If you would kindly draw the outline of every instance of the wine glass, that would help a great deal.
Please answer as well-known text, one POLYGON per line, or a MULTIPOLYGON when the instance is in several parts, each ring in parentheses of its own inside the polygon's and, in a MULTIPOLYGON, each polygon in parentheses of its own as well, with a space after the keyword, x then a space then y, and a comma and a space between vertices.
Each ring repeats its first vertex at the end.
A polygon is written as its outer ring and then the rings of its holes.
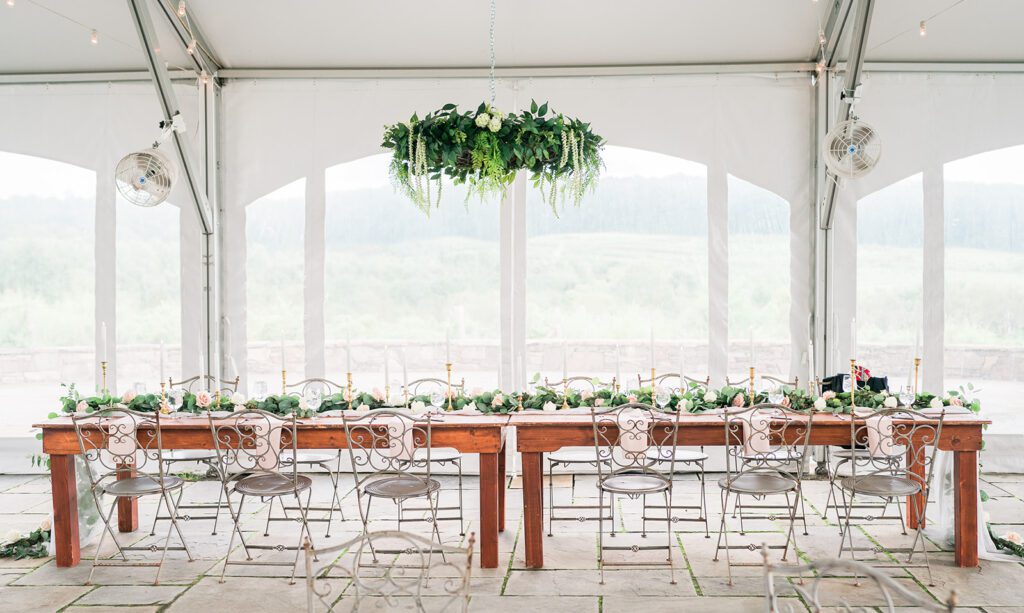
POLYGON ((778 385, 772 385, 768 388, 768 392, 767 394, 769 403, 779 405, 782 403, 785 397, 784 391, 782 387, 778 385))
POLYGON ((655 401, 658 407, 663 409, 669 405, 671 401, 671 392, 666 388, 660 387, 655 389, 655 401))
POLYGON ((144 395, 146 392, 146 386, 144 382, 134 382, 133 385, 133 391, 136 396, 144 395))
POLYGON ((267 385, 266 381, 262 380, 257 380, 254 384, 253 398, 258 401, 262 402, 266 398, 267 394, 267 385))
POLYGON ((176 412, 180 410, 182 406, 184 398, 184 391, 179 388, 173 388, 167 393, 168 402, 172 412, 176 412))
POLYGON ((913 392, 912 387, 908 385, 904 387, 899 390, 899 398, 900 404, 906 407, 911 407, 916 399, 915 395, 913 392))
POLYGON ((429 398, 431 407, 436 411, 440 411, 444 403, 444 395, 439 391, 434 391, 429 398))
POLYGON ((844 392, 850 392, 852 387, 851 375, 843 375, 842 386, 844 392))

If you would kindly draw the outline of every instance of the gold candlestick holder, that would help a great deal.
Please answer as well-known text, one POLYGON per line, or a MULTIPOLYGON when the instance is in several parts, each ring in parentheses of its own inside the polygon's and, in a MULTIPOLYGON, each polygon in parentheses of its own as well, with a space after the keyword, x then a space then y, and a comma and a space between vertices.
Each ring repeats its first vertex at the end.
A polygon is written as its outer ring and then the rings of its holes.
POLYGON ((282 384, 281 393, 282 397, 287 394, 286 389, 287 385, 286 380, 286 370, 282 368, 281 374, 281 378, 282 384))
POLYGON ((352 373, 347 371, 346 376, 346 400, 350 409, 353 409, 353 403, 352 392, 353 388, 352 373))
POLYGON ((656 370, 653 366, 650 370, 651 372, 651 405, 657 407, 656 390, 656 370))
POLYGON ((164 413, 169 413, 167 402, 166 391, 166 386, 165 382, 161 381, 160 384, 160 401, 159 412, 164 413))
POLYGON ((562 409, 568 409, 568 379, 566 376, 563 380, 563 396, 562 409))
POLYGON ((390 404, 390 386, 386 384, 384 388, 384 405, 387 406, 390 404))
POLYGON ((403 384, 403 399, 405 408, 410 408, 410 403, 408 387, 403 384))
POLYGON ((856 372, 856 362, 854 358, 850 358, 851 394, 851 409, 856 408, 855 399, 855 395, 857 387, 856 372))
POLYGON ((913 390, 916 399, 919 388, 919 374, 921 362, 921 357, 914 357, 914 386, 913 390))
POLYGON ((755 403, 755 398, 756 394, 755 387, 755 367, 751 366, 749 369, 749 386, 750 406, 753 406, 755 403))
POLYGON ((108 394, 107 381, 107 376, 108 362, 104 360, 105 361, 101 361, 101 392, 104 396, 108 394))
POLYGON ((517 411, 520 412, 524 410, 523 401, 523 393, 518 391, 517 396, 517 411))
POLYGON ((452 389, 451 382, 452 366, 451 362, 445 364, 447 376, 447 402, 448 410, 451 411, 453 407, 452 406, 452 389))

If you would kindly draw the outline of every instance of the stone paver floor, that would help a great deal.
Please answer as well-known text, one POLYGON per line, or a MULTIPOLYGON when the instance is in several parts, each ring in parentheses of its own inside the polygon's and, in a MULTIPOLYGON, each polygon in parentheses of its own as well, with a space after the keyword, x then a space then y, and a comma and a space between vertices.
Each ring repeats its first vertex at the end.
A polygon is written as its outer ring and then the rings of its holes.
MULTIPOLYGON (((762 570, 758 551, 735 551, 734 560, 756 564, 733 569, 734 585, 727 584, 725 561, 713 562, 720 513, 716 477, 708 474, 711 539, 705 538, 703 523, 679 522, 673 525, 672 545, 678 583, 671 586, 667 568, 607 568, 605 584, 598 583, 596 522, 556 521, 552 537, 545 536, 545 569, 526 570, 521 518, 522 498, 519 488, 507 491, 507 529, 501 536, 499 569, 473 569, 471 611, 589 612, 730 611, 764 611, 762 570)), ((209 521, 186 521, 182 526, 197 559, 189 563, 182 552, 169 552, 158 586, 152 585, 154 568, 98 568, 91 586, 86 584, 96 545, 84 546, 82 564, 72 569, 57 569, 52 558, 33 560, 0 560, 0 611, 72 611, 88 613, 142 611, 288 611, 305 609, 304 584, 288 585, 289 568, 228 567, 226 582, 218 582, 231 531, 225 521, 214 536, 209 521)), ((934 587, 923 568, 890 570, 910 590, 921 591, 940 601, 956 588, 962 608, 993 613, 1024 613, 1024 563, 982 562, 978 569, 955 568, 949 544, 928 540, 934 587)), ((12 529, 30 530, 50 516, 49 478, 36 475, 0 475, 0 535, 12 529)), ((799 557, 804 561, 834 557, 840 544, 834 515, 822 516, 828 491, 827 481, 806 481, 807 536, 800 525, 796 533, 799 557)), ((1024 475, 984 475, 982 487, 991 497, 986 506, 996 533, 1024 532, 1024 475)), ((664 523, 650 524, 647 538, 640 537, 641 501, 617 500, 617 546, 665 543, 664 523)), ((888 550, 909 544, 897 522, 874 520, 855 532, 858 546, 875 548, 877 558, 888 558, 888 550)), ((731 545, 782 544, 785 525, 778 519, 746 520, 744 535, 730 515, 727 520, 731 545)), ((361 529, 349 478, 343 475, 345 520, 334 521, 329 539, 324 537, 325 523, 312 524, 318 546, 326 546, 354 536, 361 529)), ((274 522, 269 540, 262 537, 267 515, 267 504, 247 504, 242 527, 251 542, 294 540, 297 528, 290 522, 274 522)), ((878 606, 877 594, 848 578, 829 579, 826 591, 834 604, 878 606)), ((561 503, 595 504, 594 476, 556 479, 555 496, 561 503)), ((140 502, 140 531, 119 536, 126 542, 147 545, 161 540, 148 535, 155 501, 140 502)), ((464 504, 467 534, 477 526, 476 477, 467 477, 464 504)), ((185 501, 215 501, 217 483, 200 481, 187 484, 185 501)), ((381 501, 373 510, 372 529, 395 529, 396 507, 381 501)), ((676 498, 695 499, 700 488, 692 476, 679 476, 676 498)), ((314 476, 314 503, 328 501, 330 484, 324 474, 314 476)), ((442 522, 442 539, 454 545, 464 542, 456 522, 442 522)), ((455 478, 444 476, 442 504, 455 504, 455 478)), ((608 559, 633 561, 652 552, 608 554, 608 559)), ((779 593, 786 594, 785 584, 797 578, 780 578, 779 593)), ((405 529, 426 531, 426 524, 409 524, 405 529)), ((805 605, 788 592, 796 611, 805 605)), ((114 553, 108 542, 100 556, 114 553)), ((135 552, 134 556, 153 558, 149 552, 135 552)))

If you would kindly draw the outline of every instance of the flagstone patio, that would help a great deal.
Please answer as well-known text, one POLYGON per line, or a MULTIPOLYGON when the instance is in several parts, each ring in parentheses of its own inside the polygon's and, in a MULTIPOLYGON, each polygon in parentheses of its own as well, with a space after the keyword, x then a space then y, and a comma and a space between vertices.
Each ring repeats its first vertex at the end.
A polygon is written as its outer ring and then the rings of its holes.
MULTIPOLYGON (((473 569, 471 611, 520 611, 629 612, 688 611, 753 611, 764 610, 762 569, 756 566, 733 568, 734 584, 727 585, 725 561, 713 562, 719 502, 712 475, 708 475, 712 538, 705 538, 702 523, 676 523, 674 541, 678 583, 671 586, 667 569, 608 569, 604 586, 598 583, 596 523, 572 521, 556 522, 553 537, 545 537, 545 569, 526 569, 521 532, 521 489, 507 491, 507 529, 501 536, 499 569, 473 569)), ((229 567, 225 584, 218 582, 229 536, 227 522, 212 536, 210 522, 190 521, 183 525, 196 559, 189 563, 182 552, 170 552, 158 586, 152 585, 154 568, 99 568, 91 585, 85 585, 96 546, 83 547, 83 563, 74 568, 57 568, 53 559, 0 560, 0 611, 77 611, 96 613, 107 611, 274 611, 305 609, 304 585, 288 585, 288 568, 229 567)), ((925 569, 893 570, 902 583, 942 601, 955 588, 961 608, 996 613, 1024 613, 1024 563, 982 563, 978 569, 955 568, 951 551, 929 542, 934 586, 929 586, 925 569)), ((32 529, 48 517, 50 506, 48 477, 0 475, 0 532, 32 529)), ((809 535, 797 529, 798 554, 805 560, 834 557, 840 544, 835 520, 821 517, 828 489, 825 481, 805 482, 809 535)), ((985 475, 981 486, 992 497, 985 505, 997 533, 1024 531, 1024 475, 985 475)), ((654 524, 646 540, 639 536, 640 501, 620 500, 617 521, 624 532, 615 537, 618 544, 661 543, 665 536, 654 524)), ((883 604, 867 585, 855 586, 852 579, 826 579, 827 601, 869 606, 883 604)), ((781 543, 784 535, 781 521, 747 521, 745 537, 738 533, 738 523, 730 521, 732 544, 781 543)), ((344 496, 346 520, 334 523, 331 539, 323 539, 324 523, 312 524, 317 546, 326 546, 354 536, 360 530, 353 494, 344 496)), ((872 540, 884 549, 908 544, 897 523, 870 523, 855 535, 865 547, 872 540)), ((581 503, 594 496, 593 476, 556 479, 555 497, 581 503)), ((252 542, 262 541, 267 505, 254 505, 245 512, 244 529, 252 542)), ((215 481, 189 482, 184 499, 207 501, 216 499, 215 481)), ((125 537, 146 544, 156 539, 147 533, 153 510, 152 501, 140 503, 142 529, 125 537)), ((475 478, 466 479, 467 534, 474 529, 477 507, 475 478)), ((382 504, 374 510, 374 529, 394 529, 395 508, 382 504)), ((324 475, 315 475, 314 500, 328 501, 329 483, 324 475)), ((457 523, 441 523, 444 541, 460 544, 457 523)), ((295 534, 296 527, 284 521, 271 527, 271 538, 295 534)), ((696 495, 697 481, 682 479, 676 495, 696 495)), ((761 560, 758 551, 739 551, 735 556, 748 563, 761 560)), ((454 497, 455 478, 441 476, 447 497, 454 497)), ((800 611, 804 606, 790 591, 789 596, 800 611)), ((102 555, 111 555, 113 549, 105 546, 102 555)), ((618 556, 644 555, 625 552, 618 556)))

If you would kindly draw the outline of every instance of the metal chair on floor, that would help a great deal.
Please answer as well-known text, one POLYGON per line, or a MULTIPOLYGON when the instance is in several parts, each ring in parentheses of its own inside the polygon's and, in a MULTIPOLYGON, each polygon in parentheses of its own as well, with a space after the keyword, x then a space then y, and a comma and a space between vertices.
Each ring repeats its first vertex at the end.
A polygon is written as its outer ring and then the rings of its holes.
MULTIPOLYGON (((698 504, 678 504, 674 496, 671 511, 670 525, 682 521, 703 523, 705 528, 705 537, 710 539, 706 495, 705 463, 708 458, 702 445, 698 450, 676 449, 674 458, 659 457, 656 450, 650 450, 648 456, 650 461, 662 464, 669 463, 671 459, 681 467, 693 469, 700 484, 700 498, 698 504), (698 517, 693 517, 676 515, 675 511, 698 511, 698 517)), ((685 392, 690 389, 706 390, 709 384, 710 377, 699 379, 676 373, 666 373, 655 377, 656 387, 661 388, 667 385, 671 391, 685 392), (677 386, 668 385, 673 381, 677 382, 677 386)), ((647 521, 666 521, 661 516, 665 509, 661 505, 650 504, 644 496, 643 513, 643 535, 646 536, 647 521)), ((641 388, 646 384, 650 384, 651 378, 643 379, 638 376, 638 382, 641 388)))
POLYGON ((318 550, 307 543, 305 550, 307 612, 334 611, 336 606, 346 611, 392 610, 411 607, 418 611, 467 611, 470 598, 470 582, 475 535, 470 534, 466 548, 444 546, 439 548, 435 543, 418 535, 399 531, 378 531, 360 535, 343 543, 318 550), (431 575, 442 583, 439 589, 426 591, 431 575), (377 562, 378 556, 386 551, 392 553, 388 562, 377 562), (334 560, 320 569, 313 565, 317 559, 334 560), (443 558, 435 555, 439 549, 446 554, 443 558), (373 558, 371 563, 364 558, 373 558))
POLYGON ((438 525, 437 500, 441 486, 440 482, 431 477, 431 415, 417 416, 393 409, 377 409, 361 415, 345 415, 343 420, 360 516, 364 533, 368 533, 372 503, 375 498, 389 500, 397 504, 399 527, 402 522, 402 511, 405 500, 425 498, 430 516, 427 521, 432 525, 432 532, 438 545, 442 543, 438 525), (425 449, 422 463, 425 473, 413 473, 409 471, 417 462, 417 449, 425 449))
POLYGON ((102 566, 152 566, 157 568, 154 585, 158 585, 163 562, 168 550, 184 550, 191 562, 192 556, 178 522, 178 505, 183 491, 184 479, 164 473, 161 426, 159 413, 144 414, 121 408, 108 408, 86 415, 73 414, 72 418, 82 457, 87 468, 90 493, 103 521, 103 527, 86 585, 91 583, 96 568, 102 566), (145 497, 158 495, 157 514, 161 504, 166 508, 169 520, 168 530, 162 546, 121 546, 110 522, 119 500, 145 497), (161 551, 160 559, 156 562, 130 561, 126 555, 127 551, 161 551), (105 538, 109 534, 122 560, 100 558, 105 538), (182 547, 170 547, 171 531, 177 532, 182 547), (105 512, 102 502, 104 495, 114 498, 105 512))
MULTIPOLYGON (((430 449, 428 461, 426 449, 416 449, 412 467, 425 468, 428 462, 443 467, 451 464, 457 469, 458 495, 458 504, 454 506, 441 506, 440 495, 438 493, 437 521, 459 521, 459 535, 465 535, 463 507, 464 494, 463 473, 463 454, 457 450, 448 446, 430 449)), ((439 393, 443 398, 447 391, 447 381, 439 378, 421 378, 408 383, 406 390, 409 398, 424 395, 434 396, 439 393)), ((399 530, 402 522, 415 522, 426 521, 422 514, 431 511, 426 507, 403 505, 399 516, 399 530)), ((462 394, 465 389, 465 380, 451 384, 453 394, 462 394)))
POLYGON ((286 417, 255 409, 234 412, 227 417, 215 417, 209 413, 209 423, 227 496, 228 509, 233 523, 233 528, 220 578, 222 584, 228 565, 292 566, 291 583, 293 583, 304 539, 311 539, 307 516, 312 490, 312 481, 309 477, 298 474, 296 462, 284 467, 282 460, 283 450, 289 450, 294 455, 297 451, 297 421, 294 414, 286 417), (246 543, 240 527, 246 497, 264 499, 294 497, 299 509, 299 516, 293 520, 301 524, 299 537, 295 546, 246 543), (253 560, 251 550, 285 551, 295 550, 295 560, 290 563, 259 560, 253 560), (237 534, 246 556, 246 561, 230 559, 237 534), (233 482, 229 476, 233 468, 247 474, 233 482), (236 511, 231 502, 231 494, 241 495, 236 511), (305 493, 305 503, 300 497, 305 493))
MULTIPOLYGON (((547 454, 549 491, 547 499, 549 524, 548 536, 553 536, 553 521, 574 521, 583 522, 600 520, 607 508, 608 514, 605 518, 611 521, 611 536, 615 536, 616 532, 615 528, 614 497, 610 496, 608 507, 601 505, 572 504, 564 505, 556 504, 554 497, 554 468, 559 467, 568 468, 586 466, 596 468, 599 463, 606 463, 610 460, 595 453, 595 449, 566 447, 547 454), (569 511, 578 512, 573 516, 556 516, 556 511, 569 511), (582 510, 597 510, 595 517, 577 513, 582 510)), ((583 376, 575 376, 552 382, 545 378, 544 386, 555 391, 567 389, 595 393, 599 387, 614 386, 614 381, 610 384, 602 382, 596 378, 583 376)), ((570 473, 573 481, 571 491, 575 491, 576 472, 570 473)))
POLYGON ((866 417, 854 416, 851 420, 851 447, 866 446, 869 455, 866 463, 851 462, 851 475, 840 480, 846 511, 842 528, 842 537, 838 558, 848 551, 854 560, 858 551, 878 552, 874 547, 855 547, 851 530, 853 503, 858 496, 888 499, 907 498, 909 514, 916 528, 913 542, 909 548, 885 548, 889 554, 907 553, 907 559, 905 564, 874 564, 874 568, 926 568, 929 579, 929 585, 933 585, 926 543, 923 533, 927 506, 936 455, 944 418, 944 412, 937 416, 928 416, 909 408, 897 408, 877 411, 866 417), (924 564, 914 564, 914 553, 920 553, 924 559, 924 564), (894 469, 893 457, 905 458, 902 464, 894 469))
MULTIPOLYGON (((215 478, 223 485, 223 479, 219 472, 216 452, 212 449, 180 449, 163 451, 163 460, 165 472, 169 473, 176 463, 196 463, 206 466, 206 476, 215 478)), ((211 375, 197 375, 177 382, 168 377, 168 389, 171 394, 176 390, 193 392, 212 387, 223 395, 233 395, 237 390, 240 381, 237 376, 232 380, 219 379, 211 375), (207 385, 198 385, 201 378, 207 385)), ((179 505, 178 509, 185 512, 178 518, 184 521, 213 521, 212 535, 216 535, 221 510, 226 508, 223 486, 218 493, 218 499, 215 504, 205 503, 186 503, 179 505), (210 511, 215 511, 211 514, 192 515, 191 511, 210 511)), ((150 535, 155 535, 157 522, 169 520, 169 516, 156 513, 150 535)))
POLYGON ((895 613, 899 610, 917 610, 935 613, 952 613, 957 607, 957 592, 953 590, 943 603, 936 602, 927 592, 908 590, 905 585, 887 574, 862 563, 850 560, 826 560, 796 567, 791 566, 777 567, 769 561, 769 554, 766 548, 761 548, 764 561, 764 571, 766 610, 772 613, 803 613, 809 609, 816 612, 828 609, 851 612, 874 613, 879 607, 886 613, 895 613), (822 591, 828 578, 853 576, 859 586, 861 576, 869 580, 871 593, 881 597, 872 600, 880 600, 884 605, 862 606, 851 606, 845 601, 830 603, 822 601, 822 591), (778 570, 784 570, 783 580, 786 590, 793 589, 798 597, 780 600, 775 585, 778 570), (806 582, 794 583, 785 580, 785 576, 798 574, 802 577, 806 574, 813 577, 806 582))
MULTIPOLYGON (((732 562, 730 551, 734 549, 756 550, 756 544, 730 545, 727 524, 730 497, 748 496, 763 499, 769 496, 785 496, 784 518, 788 520, 785 544, 764 547, 771 549, 782 549, 782 561, 787 560, 790 544, 796 550, 795 526, 802 489, 803 459, 807 456, 812 423, 810 415, 793 411, 780 405, 759 404, 728 411, 722 415, 725 431, 726 475, 719 480, 722 515, 714 559, 717 563, 720 550, 725 550, 729 585, 732 585, 732 566, 750 565, 732 562)), ((769 512, 764 515, 744 514, 740 508, 741 535, 743 519, 780 519, 773 511, 774 506, 761 508, 769 512)))
MULTIPOLYGON (((671 494, 673 483, 674 463, 680 412, 665 412, 647 404, 630 403, 616 407, 604 409, 591 408, 595 450, 596 457, 607 457, 610 461, 597 463, 599 498, 601 505, 605 495, 623 495, 634 500, 647 495, 661 494, 664 499, 667 525, 671 525, 671 494), (657 457, 670 457, 666 473, 658 470, 659 463, 650 462, 648 454, 653 449, 657 457)), ((600 583, 604 584, 604 566, 667 566, 670 570, 670 583, 676 584, 672 553, 675 547, 672 529, 666 530, 666 546, 604 546, 604 518, 599 519, 599 555, 600 583), (667 559, 662 565, 652 562, 607 562, 604 552, 613 550, 638 552, 644 550, 665 550, 667 559)))
MULTIPOLYGON (((332 497, 329 506, 310 506, 306 512, 327 513, 326 517, 307 517, 307 521, 313 523, 326 523, 325 537, 329 538, 335 511, 339 514, 341 521, 345 520, 339 488, 341 478, 342 450, 332 451, 304 450, 294 454, 289 450, 284 450, 281 457, 282 466, 287 467, 294 463, 304 470, 320 467, 326 472, 332 484, 332 497)), ((309 397, 310 392, 317 391, 323 396, 341 392, 345 386, 324 378, 311 378, 292 384, 285 384, 284 388, 288 394, 300 397, 309 397)), ((269 536, 271 522, 295 522, 294 517, 289 516, 289 512, 296 513, 301 510, 296 506, 289 506, 281 500, 283 517, 274 517, 274 499, 271 498, 264 535, 269 536)))

